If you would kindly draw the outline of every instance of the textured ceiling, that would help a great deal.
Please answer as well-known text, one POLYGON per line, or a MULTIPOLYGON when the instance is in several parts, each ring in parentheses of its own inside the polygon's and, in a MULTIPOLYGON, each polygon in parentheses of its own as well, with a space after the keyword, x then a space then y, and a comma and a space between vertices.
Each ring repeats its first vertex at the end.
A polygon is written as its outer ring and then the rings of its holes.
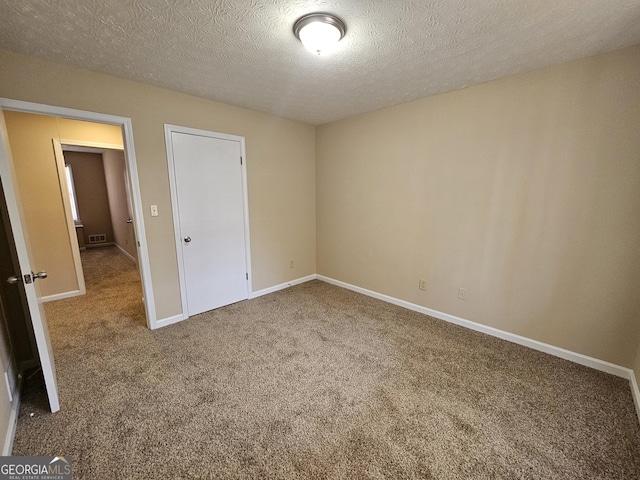
POLYGON ((74 65, 308 123, 319 124, 459 88, 640 43, 640 0, 337 0, 0 0, 0 48, 74 65), (316 11, 327 11, 339 15, 347 25, 347 33, 338 51, 327 57, 315 57, 292 35, 292 25, 299 16, 316 11))

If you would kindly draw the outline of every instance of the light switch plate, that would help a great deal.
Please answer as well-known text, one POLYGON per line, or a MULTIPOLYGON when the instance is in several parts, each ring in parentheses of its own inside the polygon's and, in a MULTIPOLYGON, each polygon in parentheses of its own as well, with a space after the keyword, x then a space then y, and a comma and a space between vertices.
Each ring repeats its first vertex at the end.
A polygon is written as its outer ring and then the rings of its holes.
POLYGON ((157 217, 158 215, 158 206, 156 205, 151 205, 150 208, 151 212, 151 216, 153 217, 157 217))

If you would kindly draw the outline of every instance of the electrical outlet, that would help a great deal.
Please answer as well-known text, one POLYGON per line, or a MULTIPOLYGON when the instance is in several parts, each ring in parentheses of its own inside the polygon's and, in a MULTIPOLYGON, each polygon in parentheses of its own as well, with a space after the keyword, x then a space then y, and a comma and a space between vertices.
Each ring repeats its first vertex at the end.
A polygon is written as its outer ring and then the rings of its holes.
POLYGON ((294 265, 294 261, 292 258, 289 263, 289 268, 292 268, 290 269, 294 268, 295 264, 294 265))
POLYGON ((419 279, 419 283, 418 288, 421 290, 426 290, 426 280, 424 279, 419 279))
POLYGON ((458 299, 465 300, 467 295, 467 290, 463 288, 459 288, 458 293, 458 299))

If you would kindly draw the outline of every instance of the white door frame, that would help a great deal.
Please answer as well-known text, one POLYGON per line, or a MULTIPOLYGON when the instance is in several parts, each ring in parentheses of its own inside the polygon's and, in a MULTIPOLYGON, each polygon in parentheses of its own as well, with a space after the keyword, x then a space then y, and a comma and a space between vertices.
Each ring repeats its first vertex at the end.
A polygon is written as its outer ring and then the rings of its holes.
POLYGON ((172 132, 195 135, 225 140, 236 141, 240 143, 241 157, 241 171, 242 179, 245 247, 245 254, 247 273, 247 299, 252 297, 252 278, 249 223, 248 193, 247 182, 245 137, 180 126, 165 124, 165 138, 167 154, 174 228, 182 306, 182 318, 178 317, 172 323, 189 318, 186 290, 186 282, 182 252, 183 244, 181 234, 175 173, 175 165, 171 137, 172 132))
POLYGON ((120 126, 123 132, 123 136, 126 168, 129 175, 134 214, 133 223, 138 246, 139 266, 145 305, 147 325, 151 330, 158 327, 152 284, 148 251, 144 223, 143 210, 134 145, 132 123, 130 118, 42 104, 4 98, 0 97, 0 109, 92 122, 120 126))

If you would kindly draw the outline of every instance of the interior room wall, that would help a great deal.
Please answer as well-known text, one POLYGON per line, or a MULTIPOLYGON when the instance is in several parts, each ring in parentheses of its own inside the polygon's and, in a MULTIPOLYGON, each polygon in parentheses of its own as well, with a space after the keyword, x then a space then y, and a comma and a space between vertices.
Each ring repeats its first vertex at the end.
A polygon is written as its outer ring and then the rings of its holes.
POLYGON ((108 196, 108 202, 112 225, 115 244, 137 264, 137 249, 135 243, 134 229, 132 224, 127 222, 132 216, 130 213, 127 201, 127 188, 125 183, 126 175, 125 177, 126 168, 124 156, 124 151, 118 150, 106 149, 103 155, 104 171, 108 196))
POLYGON ((102 155, 97 153, 64 151, 65 164, 70 165, 72 171, 80 219, 84 227, 83 232, 85 245, 94 245, 89 240, 89 235, 105 234, 107 242, 114 242, 114 236, 103 160, 102 155))
POLYGON ((122 135, 119 127, 10 111, 4 112, 21 198, 34 259, 34 268, 48 272, 48 278, 40 283, 40 289, 43 297, 77 291, 78 285, 63 205, 52 140, 57 139, 100 142, 109 144, 122 145, 122 135))
POLYGON ((319 274, 459 317, 627 367, 635 362, 640 334, 640 214, 640 46, 476 86, 323 125, 317 128, 317 258, 319 274), (419 278, 426 279, 426 291, 418 290, 419 278), (466 289, 466 300, 457 298, 460 287, 466 289))
POLYGON ((181 313, 181 306, 164 134, 165 123, 242 136, 246 138, 253 287, 256 291, 316 273, 315 166, 315 127, 280 118, 86 70, 24 56, 3 50, 0 54, 0 96, 9 98, 129 117, 132 121, 156 309, 158 319, 167 318, 181 313), (150 217, 150 204, 158 205, 159 217, 150 217), (289 268, 289 259, 295 260, 295 268, 289 268))

